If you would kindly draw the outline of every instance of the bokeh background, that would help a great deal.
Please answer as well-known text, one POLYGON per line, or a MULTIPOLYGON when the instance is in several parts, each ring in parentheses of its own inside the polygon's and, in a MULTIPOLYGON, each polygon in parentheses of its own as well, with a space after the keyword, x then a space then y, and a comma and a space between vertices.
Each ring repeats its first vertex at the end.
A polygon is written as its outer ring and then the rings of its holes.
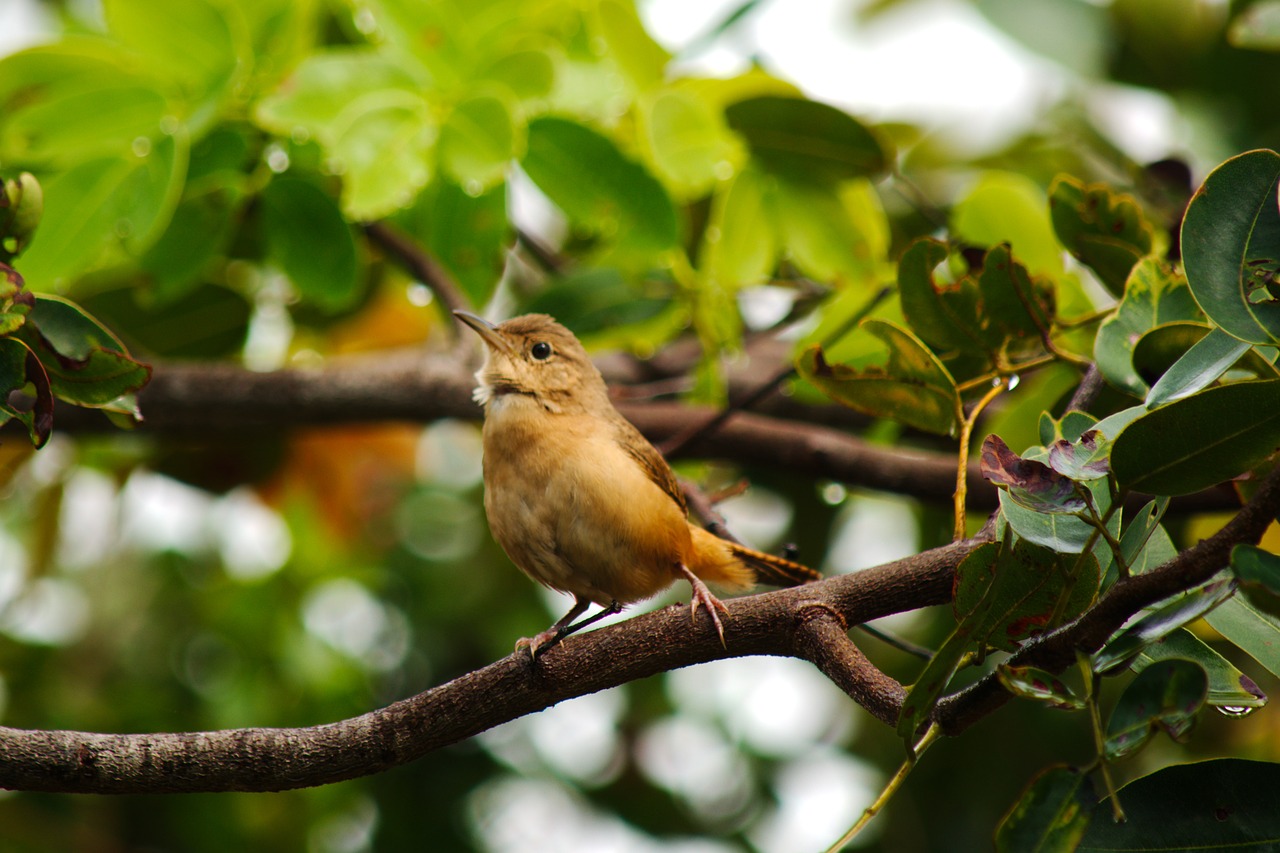
MULTIPOLYGON (((476 421, 304 429, 247 436, 60 435, 34 453, 15 430, 0 439, 0 720, 8 726, 130 732, 318 724, 361 713, 489 663, 563 613, 567 601, 527 582, 490 540, 483 515, 476 421)), ((684 670, 562 704, 378 777, 282 794, 112 797, 0 794, 0 849, 7 851, 307 851, 311 853, 418 850, 804 853, 826 847, 850 825, 901 760, 900 743, 805 662, 743 658, 684 670)), ((901 183, 873 188, 885 257, 930 227, 928 211, 954 215, 977 183, 1008 188, 1013 202, 1044 210, 1044 188, 1058 171, 1132 187, 1166 180, 1173 206, 1214 164, 1244 149, 1275 144, 1280 64, 1246 3, 1200 0, 883 0, 878 2, 637 0, 638 20, 671 56, 669 75, 728 79, 757 67, 876 126, 898 144, 901 183)), ((122 282, 138 288, 138 266, 78 270, 58 286, 116 328, 143 358, 232 359, 257 369, 312 365, 334 357, 448 340, 429 289, 385 264, 351 298, 318 310, 268 265, 229 261, 174 303, 125 297, 122 282)), ((939 744, 858 845, 869 850, 985 850, 996 822, 1038 768, 1090 759, 1089 731, 1075 719, 1016 703, 963 738, 939 744)), ((797 543, 802 558, 829 573, 851 572, 946 541, 949 510, 771 470, 684 463, 680 473, 716 486, 747 477, 751 490, 721 505, 732 530, 762 549, 797 543)), ((0 56, 106 26, 95 0, 2 0, 0 56)), ((1131 777, 1180 755, 1275 754, 1274 715, 1264 712, 1242 721, 1207 718, 1188 749, 1161 744, 1130 763, 1131 777)), ((579 236, 516 168, 490 192, 515 226, 571 256, 579 236)), ((305 2, 309 43, 266 72, 273 87, 313 45, 357 44, 368 36, 362 3, 305 2)), ((769 328, 795 303, 794 288, 759 286, 734 294, 748 328, 769 328)), ((887 619, 887 627, 928 645, 946 636, 949 615, 943 610, 887 619)), ((258 164, 277 174, 305 160, 306 144, 259 141, 258 164)), ((903 654, 866 640, 867 652, 888 671, 908 681, 916 666, 903 654)), ((0 114, 0 168, 25 167, 22 150, 0 114)), ((624 339, 643 354, 672 331, 659 323, 624 339)), ((496 299, 516 311, 538 297, 511 287, 496 299)), ((1187 542, 1217 522, 1195 518, 1176 531, 1187 542)), ((624 87, 583 74, 571 84, 624 87)), ((1236 661, 1270 691, 1274 686, 1247 661, 1236 661)), ((597 329, 594 347, 620 342, 597 329)), ((563 1, 568 16, 594 5, 563 1)), ((572 288, 556 303, 575 310, 572 288)), ((502 264, 529 264, 504 250, 502 264)))

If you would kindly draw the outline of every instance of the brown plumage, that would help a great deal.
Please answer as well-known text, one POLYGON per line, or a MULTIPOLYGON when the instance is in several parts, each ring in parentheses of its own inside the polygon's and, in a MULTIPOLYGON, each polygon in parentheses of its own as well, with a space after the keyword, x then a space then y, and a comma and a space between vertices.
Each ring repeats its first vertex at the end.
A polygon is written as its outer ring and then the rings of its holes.
POLYGON ((535 655, 576 630, 629 604, 655 595, 682 577, 692 586, 691 616, 705 606, 723 642, 724 632, 718 612, 728 610, 706 587, 704 580, 735 590, 747 590, 757 582, 791 586, 817 579, 818 574, 805 566, 724 540, 688 522, 684 496, 665 458, 611 405, 604 380, 572 333, 547 315, 526 315, 495 325, 466 312, 454 312, 485 341, 488 357, 477 377, 476 399, 485 405, 484 442, 485 507, 493 535, 515 564, 536 581, 575 596, 575 604, 566 616, 538 636, 518 642, 535 655), (605 610, 574 625, 592 601, 605 610))

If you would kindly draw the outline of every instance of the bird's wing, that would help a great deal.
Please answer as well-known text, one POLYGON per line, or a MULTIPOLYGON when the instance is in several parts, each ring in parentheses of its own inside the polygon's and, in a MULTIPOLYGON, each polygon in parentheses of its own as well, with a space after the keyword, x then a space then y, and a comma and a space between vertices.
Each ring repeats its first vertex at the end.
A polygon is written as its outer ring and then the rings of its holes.
POLYGON ((674 474, 665 459, 641 433, 628 421, 619 414, 613 419, 618 443, 637 463, 652 482, 665 492, 679 506, 682 513, 687 513, 687 507, 683 492, 674 474))

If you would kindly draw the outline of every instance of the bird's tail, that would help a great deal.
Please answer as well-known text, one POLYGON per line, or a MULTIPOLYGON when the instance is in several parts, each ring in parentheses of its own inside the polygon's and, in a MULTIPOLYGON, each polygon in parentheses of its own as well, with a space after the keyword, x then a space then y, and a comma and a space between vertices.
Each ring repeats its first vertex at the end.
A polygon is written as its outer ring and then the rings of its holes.
POLYGON ((821 579, 820 573, 809 567, 787 559, 762 552, 731 542, 729 548, 732 554, 755 571, 758 582, 785 587, 797 586, 821 579))
POLYGON ((699 578, 734 589, 746 590, 758 583, 790 587, 817 580, 821 577, 817 571, 797 563, 724 540, 695 525, 690 525, 694 548, 689 567, 699 578))

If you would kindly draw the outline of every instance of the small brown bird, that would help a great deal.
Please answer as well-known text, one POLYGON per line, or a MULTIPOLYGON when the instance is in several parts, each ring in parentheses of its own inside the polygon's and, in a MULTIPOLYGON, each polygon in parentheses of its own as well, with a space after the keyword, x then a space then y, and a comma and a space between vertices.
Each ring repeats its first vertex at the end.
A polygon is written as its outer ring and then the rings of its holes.
POLYGON ((495 325, 468 312, 453 312, 483 338, 488 356, 477 376, 476 400, 486 406, 483 433, 485 508, 494 537, 518 567, 537 582, 575 596, 575 604, 563 618, 537 636, 517 642, 535 656, 569 634, 636 601, 651 597, 682 577, 692 585, 691 618, 704 606, 724 643, 724 632, 718 611, 728 610, 709 590, 704 580, 742 591, 760 581, 789 587, 814 580, 820 575, 805 566, 724 540, 688 522, 685 500, 676 479, 663 457, 611 404, 603 378, 573 333, 547 315, 525 315, 495 325), (605 609, 573 625, 593 602, 605 609))

